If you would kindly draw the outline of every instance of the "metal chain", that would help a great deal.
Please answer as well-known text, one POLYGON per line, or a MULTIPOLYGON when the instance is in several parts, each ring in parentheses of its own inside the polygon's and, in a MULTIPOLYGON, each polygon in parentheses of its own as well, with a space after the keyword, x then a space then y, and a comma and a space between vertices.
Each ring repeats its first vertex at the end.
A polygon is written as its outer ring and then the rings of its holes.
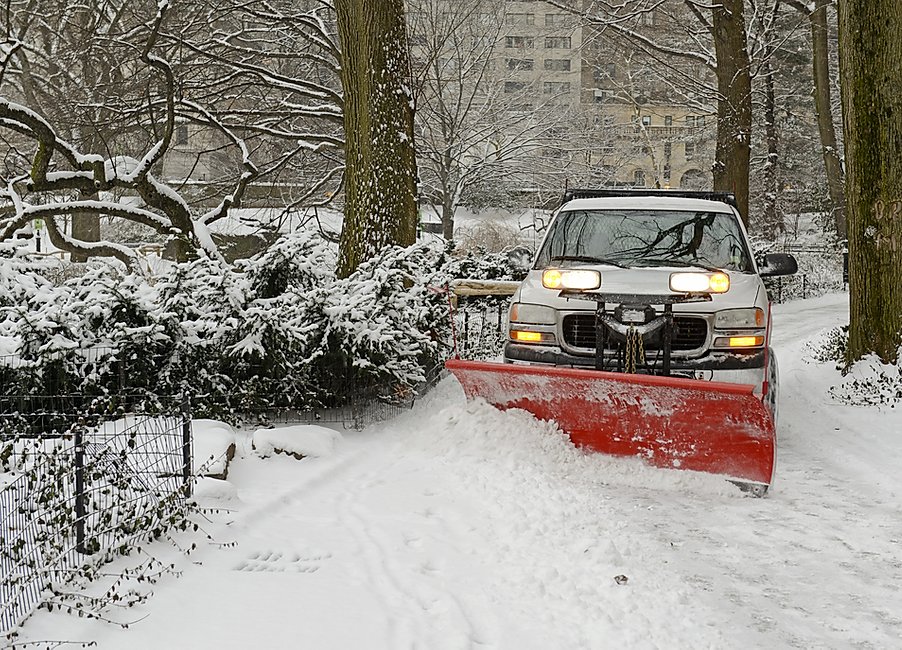
POLYGON ((626 334, 626 338, 627 350, 625 362, 625 372, 629 374, 635 373, 636 367, 636 354, 635 327, 630 326, 626 334))
POLYGON ((638 341, 638 362, 643 365, 646 365, 646 360, 644 344, 644 339, 641 333, 640 334, 637 330, 636 334, 638 341))
POLYGON ((635 374, 637 367, 637 363, 644 365, 646 363, 645 356, 644 341, 642 335, 634 326, 630 326, 626 334, 626 347, 625 372, 631 374, 635 374))

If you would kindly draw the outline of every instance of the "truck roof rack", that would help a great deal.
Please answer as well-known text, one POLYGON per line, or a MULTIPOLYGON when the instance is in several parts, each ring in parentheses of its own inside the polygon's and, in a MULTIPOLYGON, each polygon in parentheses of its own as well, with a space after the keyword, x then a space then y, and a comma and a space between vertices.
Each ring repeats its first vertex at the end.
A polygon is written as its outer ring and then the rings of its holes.
POLYGON ((602 189, 573 188, 565 190, 561 205, 575 199, 619 197, 655 197, 700 199, 721 202, 738 209, 738 205, 734 194, 726 192, 683 190, 632 188, 608 188, 602 189))

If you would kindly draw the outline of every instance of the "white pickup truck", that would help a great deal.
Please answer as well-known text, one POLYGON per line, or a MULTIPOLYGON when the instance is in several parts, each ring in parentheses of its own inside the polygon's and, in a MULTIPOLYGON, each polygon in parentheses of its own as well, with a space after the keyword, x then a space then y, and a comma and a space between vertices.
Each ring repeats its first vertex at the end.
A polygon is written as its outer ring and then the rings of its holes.
POLYGON ((752 385, 776 418, 777 364, 769 345, 771 327, 769 301, 762 277, 794 274, 798 267, 791 255, 778 253, 765 255, 760 265, 754 258, 732 194, 664 190, 570 190, 551 223, 528 274, 514 296, 509 314, 509 339, 504 351, 505 362, 520 364, 543 364, 639 374, 671 376, 752 385))

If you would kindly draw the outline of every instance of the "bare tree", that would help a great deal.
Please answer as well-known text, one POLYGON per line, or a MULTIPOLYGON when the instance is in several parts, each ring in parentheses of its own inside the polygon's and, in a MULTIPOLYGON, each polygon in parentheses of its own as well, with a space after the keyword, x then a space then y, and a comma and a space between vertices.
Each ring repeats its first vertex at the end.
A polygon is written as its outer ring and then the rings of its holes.
POLYGON ((573 90, 544 85, 528 78, 536 63, 528 48, 503 50, 498 46, 505 39, 504 3, 470 0, 452 5, 442 0, 417 0, 411 2, 417 106, 417 140, 423 196, 435 208, 442 222, 444 238, 453 239, 455 210, 466 201, 502 205, 506 198, 522 201, 527 192, 534 195, 545 185, 556 184, 558 193, 564 184, 563 167, 569 166, 570 153, 585 146, 586 138, 574 138, 580 122, 562 102, 573 90))
POLYGON ((560 0, 550 0, 552 4, 582 15, 588 24, 593 24, 614 37, 624 39, 651 58, 669 63, 678 60, 707 66, 715 73, 715 88, 704 88, 705 84, 689 73, 676 71, 675 81, 684 80, 696 91, 704 89, 707 96, 714 99, 717 109, 716 155, 713 170, 714 189, 734 192, 743 219, 747 221, 749 213, 749 170, 752 116, 751 74, 743 0, 724 0, 713 4, 696 0, 685 0, 681 3, 670 0, 625 0, 615 3, 604 0, 593 0, 581 8, 560 0), (673 28, 666 38, 652 38, 645 34, 642 25, 644 17, 653 14, 665 15, 673 28))
POLYGON ((844 175, 833 115, 833 104, 831 96, 832 77, 830 61, 828 8, 835 5, 834 0, 814 0, 814 2, 802 2, 798 0, 786 0, 787 3, 809 18, 810 25, 815 107, 824 165, 836 232, 841 239, 845 239, 847 228, 845 212, 844 175))
MULTIPOLYGON (((57 219, 75 214, 99 212, 137 222, 171 238, 176 245, 176 256, 183 258, 191 249, 199 247, 217 253, 207 228, 211 222, 226 215, 228 209, 240 201, 249 183, 258 174, 243 143, 221 123, 221 131, 242 154, 243 172, 229 195, 214 208, 194 216, 185 200, 151 173, 171 146, 175 129, 177 92, 172 64, 156 52, 162 24, 169 11, 168 4, 162 1, 148 25, 120 25, 127 33, 108 37, 121 45, 121 51, 109 51, 110 56, 118 54, 117 65, 134 80, 134 84, 118 86, 116 90, 124 100, 114 105, 138 125, 151 142, 139 158, 113 153, 107 157, 83 150, 61 136, 51 122, 36 111, 6 97, 0 97, 0 127, 9 133, 18 153, 0 195, 6 204, 0 210, 0 240, 7 239, 32 219, 44 219, 52 242, 58 247, 71 253, 113 256, 128 264, 134 262, 134 252, 127 247, 111 242, 83 242, 66 233, 57 219), (99 194, 119 189, 129 191, 141 198, 141 206, 94 198, 99 194), (131 89, 139 89, 148 102, 126 94, 131 89)), ((12 64, 27 66, 42 52, 20 37, 6 53, 3 70, 9 72, 12 64)), ((58 69, 60 75, 67 76, 60 63, 51 63, 55 53, 45 51, 47 70, 58 69)), ((126 145, 131 139, 122 139, 118 146, 126 145)))
POLYGON ((278 197, 289 204, 327 201, 338 188, 344 164, 338 50, 329 22, 333 16, 330 6, 321 2, 303 11, 293 3, 190 2, 171 7, 161 2, 156 18, 145 24, 157 6, 123 1, 117 4, 105 3, 89 13, 62 3, 57 10, 36 12, 28 1, 11 5, 2 89, 6 117, 0 124, 8 135, 8 208, 0 225, 0 239, 10 236, 30 218, 46 217, 49 234, 58 246, 75 254, 112 254, 130 260, 130 249, 107 242, 92 246, 79 241, 78 232, 68 235, 59 219, 86 212, 133 220, 171 238, 180 257, 197 246, 216 251, 209 227, 239 206, 253 183, 261 183, 257 191, 289 187, 292 194, 278 197), (204 184, 208 192, 198 192, 190 181, 201 168, 214 177, 204 184), (126 205, 116 200, 122 194, 136 194, 144 205, 126 205), (73 15, 84 30, 72 36, 73 15), (82 65, 63 65, 68 57, 76 57, 82 65))

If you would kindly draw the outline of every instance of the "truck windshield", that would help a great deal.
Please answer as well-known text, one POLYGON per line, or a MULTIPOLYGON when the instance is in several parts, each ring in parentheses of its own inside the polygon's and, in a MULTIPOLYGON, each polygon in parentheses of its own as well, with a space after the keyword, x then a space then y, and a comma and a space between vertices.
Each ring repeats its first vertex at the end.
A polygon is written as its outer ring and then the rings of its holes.
POLYGON ((545 268, 561 259, 595 258, 624 266, 662 266, 671 263, 675 266, 696 266, 745 272, 752 272, 751 259, 736 217, 730 213, 647 210, 593 210, 589 211, 564 211, 559 214, 537 258, 535 268, 545 268))

